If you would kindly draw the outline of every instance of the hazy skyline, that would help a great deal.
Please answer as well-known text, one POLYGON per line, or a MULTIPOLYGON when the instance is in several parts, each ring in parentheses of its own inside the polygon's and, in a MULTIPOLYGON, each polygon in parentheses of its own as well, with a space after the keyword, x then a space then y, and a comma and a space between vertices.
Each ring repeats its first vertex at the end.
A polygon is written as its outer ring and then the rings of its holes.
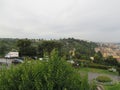
POLYGON ((120 9, 119 11, 120 5, 119 6, 120 1, 118 0, 0 0, 0 38, 38 38, 53 39, 64 38, 73 37, 79 39, 94 41, 101 42, 120 42, 120 14, 120 9))

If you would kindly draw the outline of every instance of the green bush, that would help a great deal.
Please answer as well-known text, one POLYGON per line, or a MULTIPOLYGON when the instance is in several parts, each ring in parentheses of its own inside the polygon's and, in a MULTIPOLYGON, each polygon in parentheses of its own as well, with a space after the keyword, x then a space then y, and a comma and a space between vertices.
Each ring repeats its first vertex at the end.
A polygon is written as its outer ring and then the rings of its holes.
POLYGON ((13 66, 10 68, 9 69, 3 68, 0 73, 0 90, 89 90, 89 86, 87 78, 87 75, 83 77, 81 77, 79 73, 73 68, 72 69, 71 65, 66 62, 65 61, 65 60, 59 57, 57 52, 55 50, 51 55, 50 60, 49 58, 48 62, 32 61, 28 63, 29 62, 26 62, 17 66, 13 66))
POLYGON ((103 82, 103 83, 107 82, 111 82, 112 81, 110 77, 106 76, 99 76, 95 79, 99 82, 103 82))
POLYGON ((107 70, 111 67, 107 66, 98 64, 92 63, 87 66, 91 68, 103 69, 107 70))

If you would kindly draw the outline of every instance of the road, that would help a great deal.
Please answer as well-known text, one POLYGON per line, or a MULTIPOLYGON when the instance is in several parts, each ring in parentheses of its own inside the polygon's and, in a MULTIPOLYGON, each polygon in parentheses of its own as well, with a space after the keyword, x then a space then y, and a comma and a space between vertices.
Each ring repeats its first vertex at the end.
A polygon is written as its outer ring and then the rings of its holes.
POLYGON ((9 67, 11 65, 12 61, 12 59, 10 59, 0 58, 0 69, 2 66, 2 64, 7 65, 9 67))
POLYGON ((13 59, 8 59, 0 58, 0 62, 11 64, 12 60, 13 59))

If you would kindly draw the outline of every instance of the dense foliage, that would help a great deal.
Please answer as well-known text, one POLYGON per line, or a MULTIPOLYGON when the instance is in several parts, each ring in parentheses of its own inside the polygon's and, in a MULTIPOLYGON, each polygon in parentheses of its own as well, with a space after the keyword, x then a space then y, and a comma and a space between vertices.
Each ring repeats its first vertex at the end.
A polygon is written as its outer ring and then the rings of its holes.
POLYGON ((8 69, 2 69, 0 73, 0 90, 90 90, 89 87, 88 81, 87 80, 87 76, 85 75, 81 77, 79 73, 67 63, 66 64, 65 60, 59 57, 57 52, 55 51, 53 51, 51 55, 51 57, 48 62, 33 61, 28 63, 28 62, 22 64, 17 66, 14 66, 8 69))

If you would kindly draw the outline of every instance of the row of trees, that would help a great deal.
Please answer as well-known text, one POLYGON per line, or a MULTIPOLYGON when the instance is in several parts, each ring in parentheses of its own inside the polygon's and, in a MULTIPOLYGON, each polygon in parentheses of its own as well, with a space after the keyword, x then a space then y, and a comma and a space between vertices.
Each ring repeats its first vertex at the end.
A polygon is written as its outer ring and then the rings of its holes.
POLYGON ((38 44, 38 46, 34 46, 31 41, 27 39, 22 39, 24 40, 18 40, 17 42, 17 46, 19 50, 20 56, 27 56, 31 57, 35 56, 42 57, 44 56, 44 52, 46 52, 48 56, 49 56, 52 50, 56 48, 57 50, 58 48, 59 52, 62 46, 62 44, 58 42, 54 41, 43 41, 43 42, 38 44))

